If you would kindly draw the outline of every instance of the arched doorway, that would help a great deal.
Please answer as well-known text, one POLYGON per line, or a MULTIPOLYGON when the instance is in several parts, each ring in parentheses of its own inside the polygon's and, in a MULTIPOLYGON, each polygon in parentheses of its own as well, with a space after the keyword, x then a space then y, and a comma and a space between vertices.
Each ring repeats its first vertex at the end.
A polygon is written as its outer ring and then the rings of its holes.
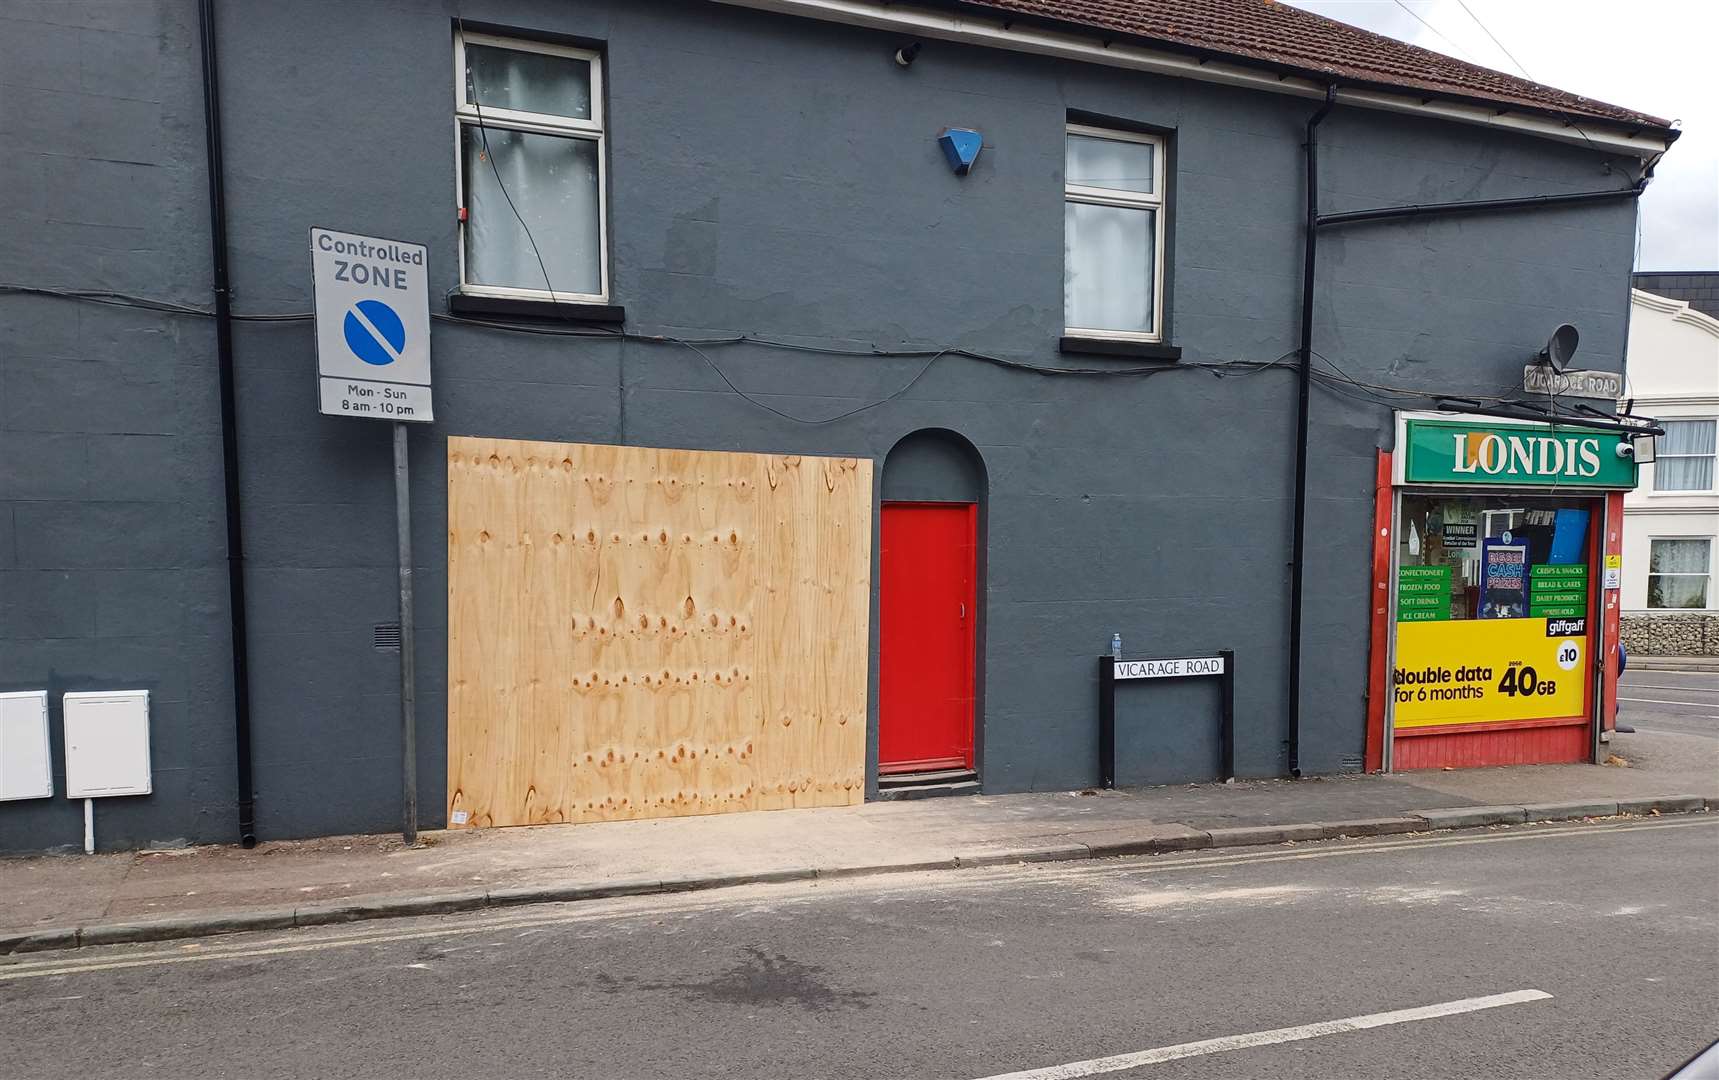
POLYGON ((903 437, 888 454, 883 467, 880 560, 880 671, 878 765, 881 788, 931 782, 958 783, 974 779, 977 763, 976 716, 983 563, 983 508, 986 484, 984 466, 974 446, 955 432, 930 428, 903 437))

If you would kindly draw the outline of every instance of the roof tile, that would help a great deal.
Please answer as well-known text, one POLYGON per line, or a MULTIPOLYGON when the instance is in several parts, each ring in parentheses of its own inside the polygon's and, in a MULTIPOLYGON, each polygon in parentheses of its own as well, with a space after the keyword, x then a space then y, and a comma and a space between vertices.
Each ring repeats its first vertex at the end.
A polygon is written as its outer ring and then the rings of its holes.
POLYGON ((1562 116, 1569 120, 1590 119, 1669 130, 1667 120, 1574 94, 1463 61, 1270 0, 960 0, 965 7, 990 9, 1116 32, 1170 46, 1298 69, 1330 78, 1483 101, 1562 116))

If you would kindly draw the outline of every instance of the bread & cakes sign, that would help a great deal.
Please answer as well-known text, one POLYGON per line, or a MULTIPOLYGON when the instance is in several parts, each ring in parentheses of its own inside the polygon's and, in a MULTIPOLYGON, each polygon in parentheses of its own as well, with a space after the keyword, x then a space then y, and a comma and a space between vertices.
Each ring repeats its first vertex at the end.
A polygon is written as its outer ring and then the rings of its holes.
POLYGON ((1636 485, 1636 466, 1627 436, 1601 431, 1548 424, 1497 423, 1450 414, 1399 414, 1396 471, 1398 484, 1611 489, 1633 489, 1636 485))

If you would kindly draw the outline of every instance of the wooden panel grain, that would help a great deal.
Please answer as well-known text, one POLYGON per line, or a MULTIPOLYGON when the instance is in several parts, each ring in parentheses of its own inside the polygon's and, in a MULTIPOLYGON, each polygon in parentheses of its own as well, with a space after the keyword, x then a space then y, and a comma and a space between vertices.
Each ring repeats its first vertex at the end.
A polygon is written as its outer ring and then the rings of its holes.
POLYGON ((862 801, 868 652, 871 471, 870 461, 457 438, 449 440, 449 820, 452 827, 642 818, 791 806, 845 805, 862 801))

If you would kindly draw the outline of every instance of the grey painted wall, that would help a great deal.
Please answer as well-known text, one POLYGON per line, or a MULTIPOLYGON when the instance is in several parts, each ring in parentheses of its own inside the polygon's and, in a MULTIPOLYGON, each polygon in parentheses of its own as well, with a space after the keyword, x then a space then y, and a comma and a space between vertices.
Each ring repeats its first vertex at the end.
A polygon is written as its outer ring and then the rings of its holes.
MULTIPOLYGON (((464 18, 602 41, 606 52, 613 296, 636 333, 710 336, 746 332, 841 348, 958 346, 1032 364, 1124 368, 1131 362, 1057 354, 1062 318, 1062 124, 1071 109, 1174 130, 1172 334, 1189 362, 1270 361, 1292 350, 1297 334, 1303 100, 933 43, 907 71, 891 63, 896 37, 688 1, 466 0, 464 18), (946 125, 980 129, 987 145, 972 176, 953 177, 933 141, 946 125)), ((412 430, 419 608, 419 769, 426 826, 440 823, 445 771, 445 437, 454 434, 873 457, 924 427, 956 431, 978 448, 989 483, 982 782, 989 792, 1078 787, 1096 780, 1094 659, 1117 630, 1134 656, 1228 647, 1237 651, 1237 765, 1244 776, 1281 773, 1294 383, 1286 369, 1224 379, 1195 368, 1144 378, 1047 377, 946 356, 899 399, 831 424, 792 424, 732 394, 699 354, 678 345, 528 335, 436 324, 436 424, 412 430)), ((235 839, 213 331, 206 320, 16 296, 0 299, 0 688, 146 685, 156 690, 156 795, 103 806, 104 844, 235 839)), ((394 828, 398 800, 397 655, 371 649, 371 626, 395 618, 388 428, 314 414, 309 323, 242 324, 236 336, 253 652, 258 828, 265 838, 394 828)), ((450 8, 441 2, 223 4, 221 41, 237 309, 256 313, 309 309, 307 231, 313 224, 428 243, 433 293, 456 286, 450 8)), ((10 281, 126 291, 206 306, 208 269, 194 22, 188 4, 0 3, 0 83, 22 107, 0 111, 17 152, 0 159, 0 257, 10 281)), ((1351 229, 1322 239, 1315 348, 1359 380, 1469 395, 1500 392, 1558 321, 1581 327, 1583 367, 1620 366, 1635 210, 1622 204, 1351 229)), ((1362 751, 1374 452, 1390 438, 1385 408, 1320 389, 1313 404, 1303 768, 1328 773, 1362 751)), ((1612 182, 1598 153, 1458 126, 1342 108, 1322 128, 1323 204, 1333 208, 1589 189, 1612 182)), ((736 384, 785 411, 815 420, 891 395, 924 360, 830 356, 735 346, 705 350, 736 384)), ((1123 706, 1122 777, 1163 782, 1212 774, 1212 704, 1195 684, 1144 691, 1123 706)), ((0 805, 0 850, 77 843, 78 810, 64 800, 0 805)))

